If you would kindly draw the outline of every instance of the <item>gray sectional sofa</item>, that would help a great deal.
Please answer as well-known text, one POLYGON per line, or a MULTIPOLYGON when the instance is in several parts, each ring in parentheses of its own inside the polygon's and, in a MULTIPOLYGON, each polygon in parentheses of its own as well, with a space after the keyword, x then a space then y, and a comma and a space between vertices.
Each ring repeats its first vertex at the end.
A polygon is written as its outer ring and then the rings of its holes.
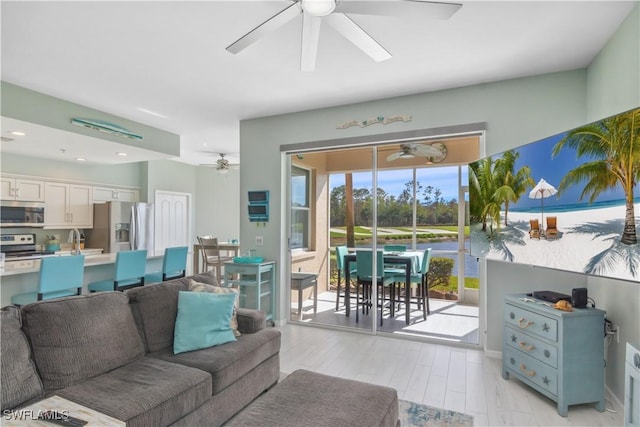
POLYGON ((213 347, 174 355, 172 346, 179 291, 188 290, 190 279, 215 285, 215 278, 210 272, 150 286, 138 287, 125 292, 106 292, 42 301, 19 308, 11 306, 2 309, 1 363, 2 367, 2 411, 19 408, 51 395, 57 395, 126 422, 128 426, 216 426, 222 424, 278 381, 279 369, 280 332, 266 327, 264 312, 238 308, 238 324, 241 335, 236 341, 213 347))

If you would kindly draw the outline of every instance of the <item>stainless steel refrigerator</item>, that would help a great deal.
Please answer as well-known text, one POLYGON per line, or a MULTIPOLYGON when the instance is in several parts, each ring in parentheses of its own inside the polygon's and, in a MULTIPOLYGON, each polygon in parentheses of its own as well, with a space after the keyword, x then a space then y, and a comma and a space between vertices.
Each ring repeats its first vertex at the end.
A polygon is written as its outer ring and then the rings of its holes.
POLYGON ((85 231, 86 238, 85 245, 89 248, 102 248, 106 254, 126 250, 133 250, 146 249, 150 251, 154 251, 154 213, 153 204, 111 201, 110 202, 94 204, 94 214, 93 229, 85 231))

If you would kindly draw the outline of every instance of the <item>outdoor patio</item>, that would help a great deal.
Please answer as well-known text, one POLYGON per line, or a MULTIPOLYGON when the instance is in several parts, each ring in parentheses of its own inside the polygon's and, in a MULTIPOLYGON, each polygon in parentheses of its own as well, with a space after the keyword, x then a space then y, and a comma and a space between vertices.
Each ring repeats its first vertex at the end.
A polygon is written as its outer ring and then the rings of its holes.
MULTIPOLYGON (((479 310, 477 306, 463 305, 454 300, 449 300, 430 298, 430 313, 424 321, 422 311, 417 309, 414 303, 410 315, 410 325, 405 324, 405 313, 403 308, 396 312, 394 318, 389 318, 389 311, 385 309, 382 326, 378 325, 378 331, 413 337, 437 339, 447 341, 474 344, 478 344, 479 322, 479 310)), ((366 330, 372 330, 372 313, 364 314, 360 312, 359 322, 356 324, 355 305, 355 299, 351 303, 351 317, 346 317, 342 297, 340 301, 340 309, 335 311, 336 297, 335 291, 328 291, 319 293, 317 303, 317 314, 313 313, 313 298, 303 301, 303 323, 356 328, 366 330)), ((297 300, 292 300, 291 311, 291 317, 292 321, 298 321, 297 300)))

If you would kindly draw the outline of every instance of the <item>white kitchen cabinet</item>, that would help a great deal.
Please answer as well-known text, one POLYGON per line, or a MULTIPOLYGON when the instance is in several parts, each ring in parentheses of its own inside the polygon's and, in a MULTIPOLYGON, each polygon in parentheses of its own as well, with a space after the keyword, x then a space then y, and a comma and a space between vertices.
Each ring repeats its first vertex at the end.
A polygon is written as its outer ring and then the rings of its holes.
POLYGON ((1 193, 1 199, 4 200, 31 201, 43 202, 45 198, 45 185, 44 181, 40 181, 27 179, 8 177, 0 177, 1 193))
POLYGON ((110 201, 139 202, 139 190, 133 189, 127 189, 112 187, 101 187, 93 186, 93 199, 94 203, 97 203, 110 201))
POLYGON ((45 187, 45 228, 93 228, 93 187, 84 185, 52 182, 46 182, 45 187))

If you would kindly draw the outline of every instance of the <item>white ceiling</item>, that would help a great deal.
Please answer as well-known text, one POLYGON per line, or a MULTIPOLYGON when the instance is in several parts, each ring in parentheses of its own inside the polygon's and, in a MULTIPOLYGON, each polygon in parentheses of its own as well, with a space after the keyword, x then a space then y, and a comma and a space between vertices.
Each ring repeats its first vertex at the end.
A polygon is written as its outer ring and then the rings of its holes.
MULTIPOLYGON (((112 2, 75 1, 15 2, 1 1, 2 36, 1 80, 181 135, 181 160, 193 164, 214 162, 220 151, 235 163, 239 149, 239 120, 384 98, 587 67, 638 1, 460 1, 464 5, 450 20, 438 21, 416 16, 408 18, 350 15, 357 23, 394 55, 391 59, 377 64, 328 26, 322 26, 315 73, 304 73, 299 70, 302 18, 297 18, 235 56, 224 47, 289 5, 290 1, 112 2), (210 159, 199 150, 211 151, 210 159), (139 109, 145 109, 165 117, 150 114, 139 109)), ((32 155, 49 156, 48 150, 58 149, 45 143, 32 155)), ((2 143, 2 151, 11 152, 11 143, 2 143)))

